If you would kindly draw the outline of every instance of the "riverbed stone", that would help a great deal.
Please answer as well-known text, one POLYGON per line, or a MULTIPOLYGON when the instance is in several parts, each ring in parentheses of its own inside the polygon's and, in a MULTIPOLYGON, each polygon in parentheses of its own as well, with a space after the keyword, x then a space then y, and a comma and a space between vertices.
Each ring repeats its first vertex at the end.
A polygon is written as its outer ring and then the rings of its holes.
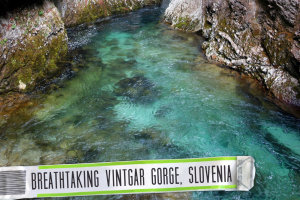
POLYGON ((116 84, 116 88, 113 92, 118 96, 122 96, 126 97, 131 101, 137 103, 150 103, 154 101, 158 96, 158 91, 156 87, 155 88, 155 84, 145 77, 141 75, 142 76, 137 76, 130 78, 126 78, 121 80, 116 84))
POLYGON ((296 106, 300 106, 300 85, 299 81, 300 75, 300 19, 300 2, 297 0, 260 0, 256 1, 240 0, 172 0, 165 12, 165 21, 169 23, 174 27, 178 29, 200 33, 204 36, 205 40, 202 46, 206 55, 209 60, 216 61, 225 65, 233 69, 244 73, 260 81, 270 92, 279 101, 296 106))

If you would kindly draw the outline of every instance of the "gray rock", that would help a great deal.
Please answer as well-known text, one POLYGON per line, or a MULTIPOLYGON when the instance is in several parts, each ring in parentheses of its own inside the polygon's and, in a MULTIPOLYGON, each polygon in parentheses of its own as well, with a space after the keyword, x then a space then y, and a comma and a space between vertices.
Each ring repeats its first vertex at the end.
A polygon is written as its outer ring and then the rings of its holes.
POLYGON ((203 48, 208 59, 220 62, 231 68, 245 73, 258 80, 279 100, 285 103, 300 106, 300 86, 299 82, 300 74, 300 44, 299 39, 300 27, 299 0, 190 0, 171 0, 170 4, 165 13, 165 21, 172 24, 176 28, 196 32, 201 32, 206 40, 203 44, 203 48))
POLYGON ((60 17, 58 10, 52 2, 46 1, 43 3, 45 4, 28 7, 20 11, 17 11, 10 13, 5 17, 0 17, 0 22, 1 26, 0 31, 0 90, 4 93, 11 91, 24 92, 33 90, 39 82, 45 79, 53 77, 60 69, 56 64, 67 52, 67 36, 64 25, 60 17))
POLYGON ((98 18, 102 18, 110 16, 114 14, 126 13, 131 11, 136 10, 145 6, 160 4, 162 0, 129 0, 131 1, 125 0, 88 0, 84 1, 80 0, 57 0, 56 4, 61 14, 63 20, 66 26, 69 27, 81 24, 88 22, 92 22, 98 19, 98 18))

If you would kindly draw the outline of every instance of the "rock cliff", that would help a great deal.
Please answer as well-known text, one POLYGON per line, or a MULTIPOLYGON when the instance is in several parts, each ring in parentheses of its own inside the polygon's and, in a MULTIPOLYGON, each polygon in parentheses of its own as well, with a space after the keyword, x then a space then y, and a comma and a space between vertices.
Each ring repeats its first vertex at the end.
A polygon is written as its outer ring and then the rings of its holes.
POLYGON ((165 21, 171 23, 175 28, 194 32, 198 32, 202 34, 206 40, 203 44, 203 48, 208 59, 222 63, 234 69, 250 75, 258 80, 278 99, 282 102, 293 105, 300 106, 300 87, 299 83, 300 73, 300 19, 299 0, 172 0, 165 12, 165 21))
POLYGON ((5 0, 0 10, 0 90, 0 94, 5 94, 11 92, 28 92, 32 91, 39 86, 41 82, 44 82, 52 78, 63 69, 56 64, 66 55, 68 48, 68 39, 65 27, 69 27, 92 21, 102 17, 129 12, 145 6, 159 4, 162 0, 44 0, 26 0, 19 2, 19 0, 5 0))
POLYGON ((19 11, 15 11, 7 14, 7 16, 0 18, 0 86, 0 93, 6 93, 12 91, 21 92, 30 91, 37 87, 40 82, 51 77, 60 70, 56 62, 67 53, 67 34, 63 22, 60 17, 58 10, 53 3, 47 1, 42 4, 28 7, 19 11))
POLYGON ((69 27, 81 24, 87 22, 95 21, 96 19, 105 17, 110 16, 114 14, 118 14, 125 13, 136 10, 145 6, 159 4, 162 0, 59 0, 56 4, 60 11, 64 22, 67 27, 69 27))

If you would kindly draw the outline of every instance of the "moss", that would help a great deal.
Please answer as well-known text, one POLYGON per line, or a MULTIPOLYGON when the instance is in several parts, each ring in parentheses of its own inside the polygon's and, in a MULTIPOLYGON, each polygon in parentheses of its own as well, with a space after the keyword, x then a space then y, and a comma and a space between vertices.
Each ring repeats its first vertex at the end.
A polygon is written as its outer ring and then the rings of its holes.
POLYGON ((39 16, 43 16, 44 15, 44 11, 40 10, 38 13, 39 16))
POLYGON ((234 38, 234 36, 237 30, 236 29, 231 23, 230 25, 230 20, 226 20, 226 18, 220 18, 218 21, 218 29, 223 32, 227 33, 231 38, 234 38))
POLYGON ((0 45, 4 46, 7 42, 7 39, 3 39, 0 41, 0 45))
MULTIPOLYGON (((131 6, 133 11, 134 8, 132 4, 133 3, 127 0, 122 0, 124 1, 118 1, 118 3, 114 4, 110 7, 110 9, 113 15, 114 14, 123 14, 128 12, 131 11, 131 6)), ((137 6, 136 9, 137 9, 141 7, 137 6)))
POLYGON ((89 0, 87 5, 83 4, 81 8, 75 8, 79 10, 77 10, 76 14, 74 14, 74 10, 70 8, 67 12, 66 16, 67 16, 64 20, 66 24, 68 27, 75 26, 80 24, 93 22, 97 20, 98 18, 102 18, 116 14, 122 14, 127 13, 131 11, 136 10, 143 7, 143 5, 153 5, 161 3, 161 0, 152 0, 144 1, 142 4, 140 1, 136 0, 122 0, 114 1, 104 0, 100 0, 95 3, 89 0))
POLYGON ((199 22, 200 21, 194 20, 194 21, 187 17, 187 16, 185 17, 180 17, 179 16, 178 21, 174 26, 174 27, 182 30, 193 31, 195 30, 195 28, 199 22))
POLYGON ((291 49, 291 45, 288 38, 290 36, 282 32, 281 34, 280 32, 274 36, 275 39, 270 38, 269 35, 266 35, 265 40, 264 38, 263 44, 266 50, 272 64, 276 66, 284 66, 289 65, 287 64, 291 62, 291 57, 289 54, 288 48, 289 49, 291 49))
POLYGON ((28 36, 22 40, 27 41, 23 44, 19 42, 17 45, 19 47, 14 53, 11 58, 6 65, 8 70, 5 77, 9 77, 10 83, 10 87, 16 90, 20 82, 26 84, 26 89, 23 91, 30 91, 34 89, 40 81, 42 81, 46 78, 52 77, 60 69, 56 66, 56 62, 67 53, 67 45, 65 41, 65 37, 64 33, 60 33, 50 41, 48 45, 45 45, 46 40, 43 32, 39 32, 36 36, 28 36))
POLYGON ((124 0, 122 1, 117 1, 117 3, 111 4, 107 1, 99 1, 99 3, 95 4, 91 2, 86 6, 83 7, 78 17, 77 22, 73 25, 78 25, 79 24, 92 22, 98 19, 99 18, 101 18, 109 16, 113 14, 121 14, 129 12, 132 10, 135 10, 142 7, 139 3, 134 3, 128 0, 124 0))
POLYGON ((205 21, 204 25, 204 29, 211 29, 212 28, 212 24, 208 21, 205 21))
POLYGON ((162 2, 162 0, 144 0, 144 4, 147 5, 152 5, 161 4, 162 2))
POLYGON ((79 24, 92 22, 101 17, 105 17, 110 15, 111 14, 107 8, 106 4, 104 3, 98 4, 94 4, 90 2, 88 5, 83 7, 81 11, 79 11, 79 15, 78 15, 75 23, 71 25, 79 25, 79 24))

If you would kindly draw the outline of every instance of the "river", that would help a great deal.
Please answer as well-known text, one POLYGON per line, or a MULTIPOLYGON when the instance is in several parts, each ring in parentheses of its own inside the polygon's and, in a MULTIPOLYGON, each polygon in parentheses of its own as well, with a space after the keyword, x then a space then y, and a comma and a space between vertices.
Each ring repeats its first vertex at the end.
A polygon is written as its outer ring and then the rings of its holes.
POLYGON ((201 49, 202 38, 196 34, 177 31, 161 22, 162 10, 156 6, 96 23, 87 27, 69 30, 71 52, 73 57, 73 76, 60 81, 51 93, 37 95, 32 105, 15 112, 12 118, 2 123, 0 138, 0 165, 5 166, 118 161, 156 159, 189 158, 249 155, 256 159, 256 176, 254 188, 249 192, 198 192, 166 194, 89 197, 74 197, 66 199, 230 199, 300 199, 300 120, 284 112, 270 101, 261 88, 252 81, 235 72, 208 62, 205 58, 201 49))

